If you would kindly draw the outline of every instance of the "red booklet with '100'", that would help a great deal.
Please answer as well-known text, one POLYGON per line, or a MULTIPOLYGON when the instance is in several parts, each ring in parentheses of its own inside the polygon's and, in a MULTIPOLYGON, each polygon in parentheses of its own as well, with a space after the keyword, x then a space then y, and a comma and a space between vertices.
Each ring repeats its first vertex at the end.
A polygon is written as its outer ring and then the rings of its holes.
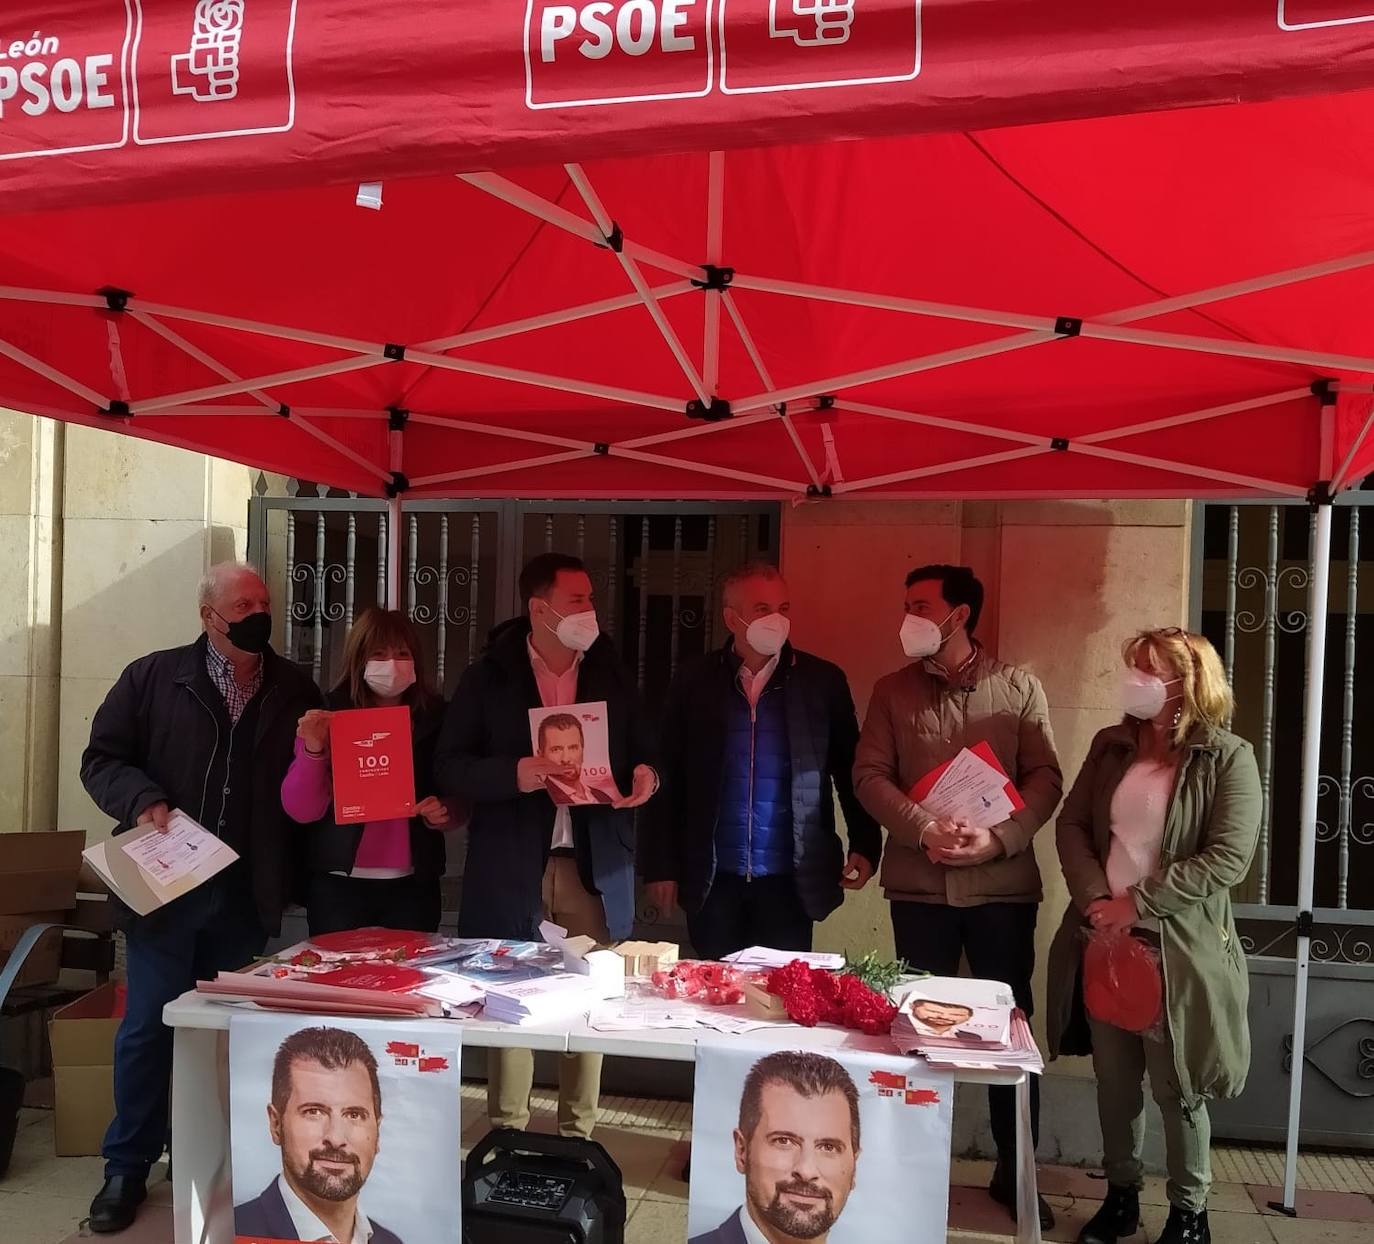
POLYGON ((403 706, 385 708, 337 711, 330 720, 330 739, 335 821, 341 824, 405 819, 414 815, 416 801, 410 710, 403 706))

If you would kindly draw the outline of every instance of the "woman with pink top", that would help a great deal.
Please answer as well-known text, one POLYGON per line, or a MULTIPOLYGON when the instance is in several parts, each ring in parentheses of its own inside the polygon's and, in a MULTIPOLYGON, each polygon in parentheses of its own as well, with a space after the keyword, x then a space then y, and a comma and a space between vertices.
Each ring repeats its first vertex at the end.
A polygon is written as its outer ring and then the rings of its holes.
POLYGON ((326 699, 327 709, 307 711, 298 724, 294 759, 281 787, 284 810, 306 829, 306 907, 310 935, 374 926, 436 932, 441 916, 440 880, 447 864, 443 830, 460 826, 450 806, 431 794, 419 800, 414 818, 340 825, 332 817, 332 780, 329 747, 329 723, 332 711, 404 705, 411 709, 417 796, 431 786, 434 748, 443 714, 442 702, 416 664, 421 647, 414 626, 402 612, 368 608, 355 622, 345 642, 343 674, 326 699))

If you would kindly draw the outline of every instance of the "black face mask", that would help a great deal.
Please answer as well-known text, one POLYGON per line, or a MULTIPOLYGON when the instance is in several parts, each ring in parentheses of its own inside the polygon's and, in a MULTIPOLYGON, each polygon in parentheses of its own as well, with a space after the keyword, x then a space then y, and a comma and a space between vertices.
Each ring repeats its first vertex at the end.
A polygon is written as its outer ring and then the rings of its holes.
POLYGON ((261 654, 270 647, 272 627, 272 620, 270 612, 262 611, 250 614, 241 619, 231 622, 224 618, 218 611, 214 611, 225 623, 225 635, 233 646, 246 653, 253 654, 261 654))

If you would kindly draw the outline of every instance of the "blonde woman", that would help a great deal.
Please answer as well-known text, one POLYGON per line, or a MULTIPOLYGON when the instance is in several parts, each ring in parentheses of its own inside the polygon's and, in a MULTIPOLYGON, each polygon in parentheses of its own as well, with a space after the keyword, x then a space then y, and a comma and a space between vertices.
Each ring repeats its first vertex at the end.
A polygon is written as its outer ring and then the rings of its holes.
POLYGON ((1051 952, 1049 1030, 1051 1054, 1084 1052, 1067 1035, 1080 987, 1084 929, 1127 930, 1160 950, 1164 991, 1162 1036, 1141 1035, 1089 1018, 1108 1191, 1103 1207, 1078 1235, 1079 1244, 1114 1244, 1138 1231, 1145 1071, 1164 1120, 1170 1216, 1156 1244, 1211 1244, 1205 1204, 1211 1184, 1208 1100, 1233 1097, 1243 1089, 1249 1066, 1248 980, 1233 917, 1230 889, 1245 877, 1255 850, 1261 816, 1261 788, 1252 746, 1226 729, 1234 702, 1216 649, 1202 636, 1172 628, 1141 633, 1125 645, 1122 691, 1125 720, 1099 733, 1058 819, 1057 844, 1072 902, 1051 952))

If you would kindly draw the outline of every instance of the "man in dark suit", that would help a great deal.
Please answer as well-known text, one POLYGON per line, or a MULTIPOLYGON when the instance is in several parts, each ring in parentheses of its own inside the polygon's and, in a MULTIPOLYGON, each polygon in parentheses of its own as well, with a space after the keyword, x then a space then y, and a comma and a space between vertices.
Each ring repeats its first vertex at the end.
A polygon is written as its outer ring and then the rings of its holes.
POLYGON ((742 1092, 738 1127, 734 1133, 735 1168, 745 1177, 746 1203, 714 1230, 693 1238, 689 1244, 784 1244, 799 1240, 825 1242, 854 1190, 860 1147, 860 1113, 858 1089, 843 1065, 817 1052, 787 1051, 766 1055, 750 1069, 742 1092))
POLYGON ((280 1046, 275 1059, 267 1114, 270 1136, 281 1151, 282 1172, 258 1197, 235 1206, 235 1236, 269 1240, 331 1241, 335 1244, 403 1244, 396 1235, 366 1217, 357 1202, 372 1169, 379 1149, 382 1102, 376 1060, 367 1044, 355 1034, 338 1028, 316 1027, 293 1032, 280 1046))

